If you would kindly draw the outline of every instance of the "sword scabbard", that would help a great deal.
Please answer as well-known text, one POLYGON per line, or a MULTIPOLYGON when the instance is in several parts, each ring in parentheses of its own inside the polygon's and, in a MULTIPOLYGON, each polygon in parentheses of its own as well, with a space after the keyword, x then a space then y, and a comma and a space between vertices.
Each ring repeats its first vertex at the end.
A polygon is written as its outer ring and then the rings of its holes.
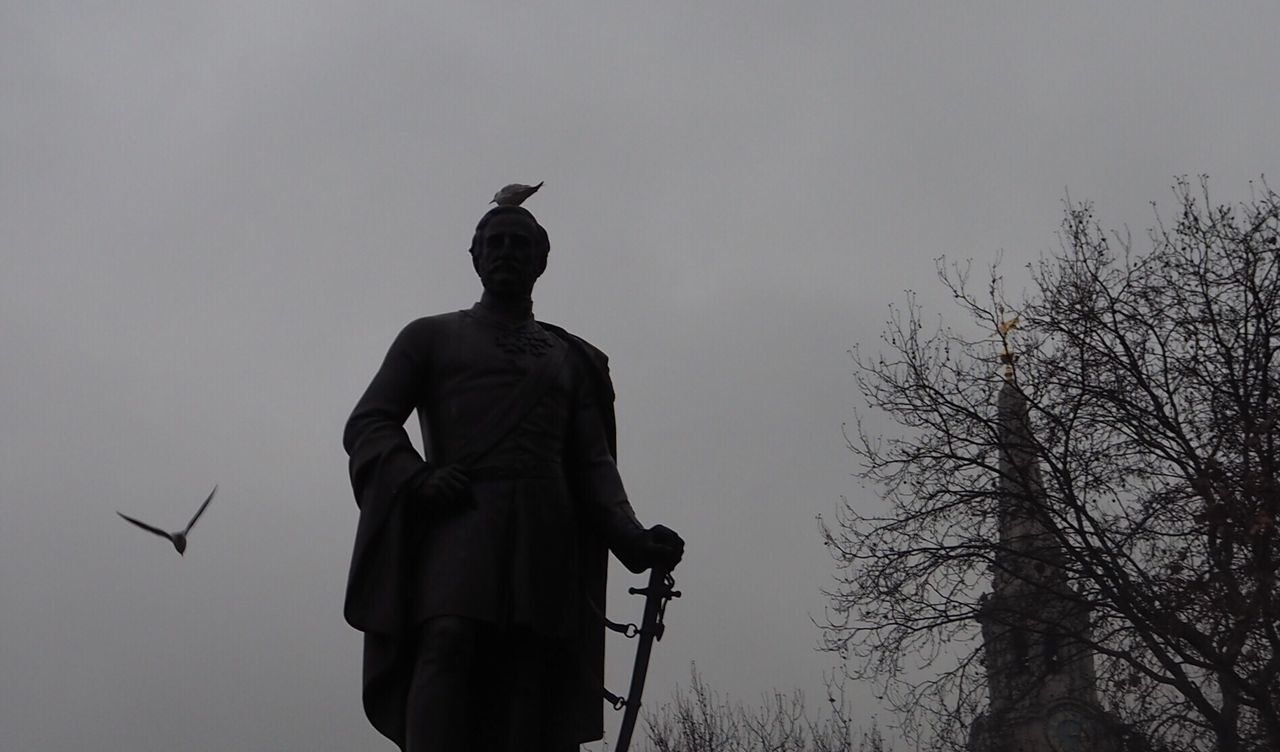
POLYGON ((639 629, 637 651, 629 688, 624 701, 624 712, 621 726, 615 746, 615 752, 627 752, 639 714, 643 690, 652 649, 653 642, 661 638, 665 628, 663 621, 666 603, 669 599, 681 596, 678 591, 673 590, 674 582, 669 570, 654 566, 650 571, 649 582, 645 588, 630 588, 631 594, 642 594, 646 597, 643 619, 639 629))

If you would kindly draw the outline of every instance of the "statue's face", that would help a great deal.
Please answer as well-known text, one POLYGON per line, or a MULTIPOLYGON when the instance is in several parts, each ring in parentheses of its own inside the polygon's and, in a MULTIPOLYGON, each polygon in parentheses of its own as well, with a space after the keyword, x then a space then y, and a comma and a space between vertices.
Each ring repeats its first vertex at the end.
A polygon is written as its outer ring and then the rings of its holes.
POLYGON ((486 290, 492 294, 501 297, 529 297, 537 279, 546 267, 546 255, 538 248, 535 227, 527 218, 517 215, 499 215, 491 219, 485 226, 478 247, 473 256, 473 264, 486 290))

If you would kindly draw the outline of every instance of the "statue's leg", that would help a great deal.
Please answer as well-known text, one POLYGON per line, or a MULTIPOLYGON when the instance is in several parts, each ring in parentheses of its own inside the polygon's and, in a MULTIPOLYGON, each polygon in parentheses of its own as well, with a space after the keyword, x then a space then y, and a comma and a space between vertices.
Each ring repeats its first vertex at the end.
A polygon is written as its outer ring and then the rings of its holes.
POLYGON ((572 737, 566 709, 560 706, 566 702, 564 651, 557 642, 525 630, 514 629, 508 634, 505 669, 504 714, 507 720, 503 752, 577 752, 579 745, 566 739, 572 737))
POLYGON ((478 714, 477 668, 482 656, 481 623, 463 617, 441 616, 426 620, 420 630, 413 676, 407 699, 407 733, 406 752, 472 752, 474 747, 471 743, 478 714))

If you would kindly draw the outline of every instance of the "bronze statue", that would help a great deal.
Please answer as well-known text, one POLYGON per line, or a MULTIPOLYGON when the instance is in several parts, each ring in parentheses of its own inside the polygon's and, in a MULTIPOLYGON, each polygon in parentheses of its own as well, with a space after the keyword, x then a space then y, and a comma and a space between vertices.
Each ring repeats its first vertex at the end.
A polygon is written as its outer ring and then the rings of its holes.
POLYGON ((612 388, 605 355, 586 341, 532 317, 531 289, 548 264, 549 236, 524 207, 499 204, 480 219, 469 250, 484 293, 471 309, 417 319, 401 330, 346 425, 342 442, 350 457, 350 475, 360 513, 344 611, 349 624, 364 633, 363 701, 370 722, 404 750, 565 752, 602 736, 603 604, 608 550, 633 572, 676 566, 683 554, 684 540, 661 524, 646 529, 636 519, 617 471, 612 388), (421 425, 426 459, 413 448, 403 424, 415 409, 421 425))

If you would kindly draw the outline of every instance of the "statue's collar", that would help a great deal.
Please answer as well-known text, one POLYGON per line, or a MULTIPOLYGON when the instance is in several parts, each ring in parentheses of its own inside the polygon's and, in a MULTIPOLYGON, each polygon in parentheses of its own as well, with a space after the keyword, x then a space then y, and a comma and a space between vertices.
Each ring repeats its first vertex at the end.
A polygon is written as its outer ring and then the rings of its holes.
POLYGON ((533 322, 532 303, 531 299, 513 302, 496 300, 485 291, 480 301, 473 305, 469 312, 477 318, 490 323, 506 327, 516 327, 533 322))

